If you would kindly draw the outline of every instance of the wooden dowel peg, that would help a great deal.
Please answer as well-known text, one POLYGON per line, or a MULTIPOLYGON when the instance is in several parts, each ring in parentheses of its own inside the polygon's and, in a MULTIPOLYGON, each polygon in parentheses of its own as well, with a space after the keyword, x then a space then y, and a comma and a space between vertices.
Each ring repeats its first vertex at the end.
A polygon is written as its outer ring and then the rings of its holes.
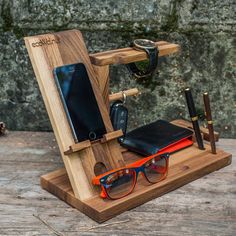
POLYGON ((139 94, 139 90, 136 88, 131 89, 127 90, 112 94, 109 95, 109 100, 110 102, 118 100, 122 100, 123 98, 123 94, 124 92, 126 96, 134 96, 139 94))

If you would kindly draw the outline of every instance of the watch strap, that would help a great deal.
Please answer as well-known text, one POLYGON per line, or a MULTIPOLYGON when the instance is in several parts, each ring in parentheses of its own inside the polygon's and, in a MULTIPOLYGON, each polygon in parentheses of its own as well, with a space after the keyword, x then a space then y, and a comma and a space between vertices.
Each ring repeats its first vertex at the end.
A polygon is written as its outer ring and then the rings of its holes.
POLYGON ((156 70, 158 62, 158 53, 159 53, 157 48, 154 49, 150 50, 148 50, 146 51, 149 57, 149 66, 147 70, 148 73, 152 73, 156 70))
POLYGON ((134 77, 139 78, 143 78, 153 74, 155 71, 157 67, 158 61, 158 54, 159 52, 157 48, 153 48, 155 49, 149 49, 144 50, 147 54, 149 59, 149 63, 146 70, 141 70, 137 67, 136 63, 129 63, 126 65, 129 71, 134 77))

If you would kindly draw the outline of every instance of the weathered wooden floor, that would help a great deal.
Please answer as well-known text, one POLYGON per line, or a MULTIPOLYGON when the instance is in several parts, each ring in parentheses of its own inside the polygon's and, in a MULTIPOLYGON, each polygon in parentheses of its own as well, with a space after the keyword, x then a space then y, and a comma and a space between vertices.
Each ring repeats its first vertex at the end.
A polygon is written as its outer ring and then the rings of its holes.
POLYGON ((86 216, 66 204, 47 192, 41 189, 39 182, 40 176, 63 166, 54 137, 52 133, 18 132, 12 132, 5 136, 0 138, 0 235, 64 235, 68 236, 75 235, 176 235, 180 236, 187 235, 205 236, 210 235, 236 235, 236 140, 225 139, 221 139, 218 146, 227 151, 233 153, 233 160, 232 165, 211 174, 163 196, 147 203, 130 211, 126 212, 103 224, 99 225, 86 216))

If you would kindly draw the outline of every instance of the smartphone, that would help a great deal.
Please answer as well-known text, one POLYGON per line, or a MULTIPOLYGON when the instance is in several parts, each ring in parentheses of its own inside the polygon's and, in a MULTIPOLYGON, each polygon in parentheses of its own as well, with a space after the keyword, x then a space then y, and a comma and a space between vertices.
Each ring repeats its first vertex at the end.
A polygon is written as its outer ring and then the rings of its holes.
POLYGON ((63 66, 55 68, 53 72, 56 83, 67 117, 75 142, 80 142, 88 139, 91 140, 96 140, 101 138, 106 133, 106 129, 99 109, 85 65, 82 63, 77 63, 63 66))

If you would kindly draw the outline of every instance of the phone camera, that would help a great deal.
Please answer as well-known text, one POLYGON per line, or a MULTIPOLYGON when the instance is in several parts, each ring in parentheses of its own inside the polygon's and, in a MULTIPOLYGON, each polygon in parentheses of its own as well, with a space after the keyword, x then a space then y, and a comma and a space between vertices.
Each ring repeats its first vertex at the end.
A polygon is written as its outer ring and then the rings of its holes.
POLYGON ((89 133, 89 139, 91 140, 95 140, 96 138, 96 133, 92 131, 90 132, 89 133))

